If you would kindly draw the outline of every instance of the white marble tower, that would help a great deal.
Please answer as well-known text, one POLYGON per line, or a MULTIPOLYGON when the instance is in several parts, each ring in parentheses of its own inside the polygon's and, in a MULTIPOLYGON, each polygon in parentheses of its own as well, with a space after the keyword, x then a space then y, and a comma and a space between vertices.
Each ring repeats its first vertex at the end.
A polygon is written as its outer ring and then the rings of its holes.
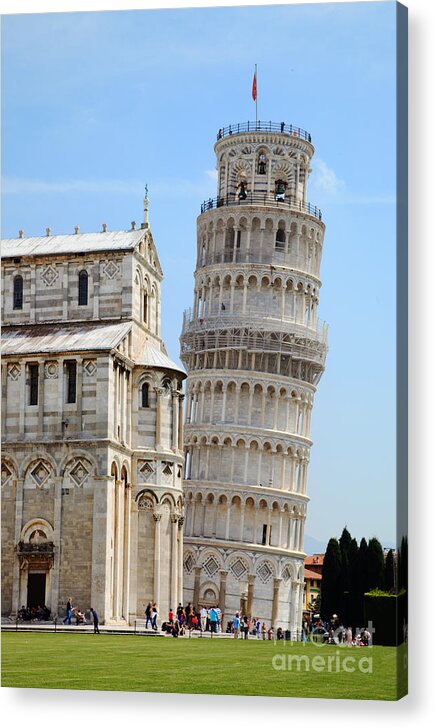
POLYGON ((320 285, 320 267, 325 226, 319 209, 306 201, 307 183, 314 149, 307 131, 284 124, 253 122, 220 129, 215 147, 218 175, 218 198, 204 202, 197 223, 197 255, 193 308, 185 312, 181 340, 181 357, 188 371, 185 439, 186 469, 184 482, 186 514, 184 537, 184 597, 198 605, 219 604, 226 624, 238 609, 273 626, 295 631, 301 627, 303 590, 304 528, 307 505, 307 471, 311 448, 310 425, 314 394, 324 368, 327 346, 327 328, 317 317, 320 285))

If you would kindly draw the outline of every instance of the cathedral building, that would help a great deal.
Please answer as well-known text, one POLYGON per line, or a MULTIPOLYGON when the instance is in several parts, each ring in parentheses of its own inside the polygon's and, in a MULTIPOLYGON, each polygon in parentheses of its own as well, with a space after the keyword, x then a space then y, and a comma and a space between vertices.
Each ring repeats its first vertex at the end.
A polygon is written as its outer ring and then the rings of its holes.
POLYGON ((21 230, 17 239, 2 240, 2 577, 2 615, 15 615, 20 606, 47 605, 53 614, 62 616, 69 595, 81 610, 93 606, 105 624, 131 624, 137 616, 143 617, 147 601, 155 601, 162 617, 183 598, 183 407, 182 382, 186 374, 168 358, 160 333, 160 290, 162 271, 148 221, 148 202, 145 198, 145 221, 138 230, 134 222, 127 232, 110 232, 104 224, 100 233, 54 235, 26 238, 21 230))
POLYGON ((204 201, 197 223, 197 254, 193 307, 185 312, 181 340, 181 356, 188 372, 186 392, 184 574, 185 598, 199 604, 220 606, 226 624, 237 610, 284 629, 297 630, 301 626, 304 577, 304 527, 308 505, 307 474, 311 446, 310 427, 314 396, 324 368, 327 346, 327 327, 318 318, 321 260, 325 228, 319 208, 307 202, 307 185, 314 148, 307 131, 284 124, 253 122, 220 129, 215 146, 218 176, 217 198, 204 201))

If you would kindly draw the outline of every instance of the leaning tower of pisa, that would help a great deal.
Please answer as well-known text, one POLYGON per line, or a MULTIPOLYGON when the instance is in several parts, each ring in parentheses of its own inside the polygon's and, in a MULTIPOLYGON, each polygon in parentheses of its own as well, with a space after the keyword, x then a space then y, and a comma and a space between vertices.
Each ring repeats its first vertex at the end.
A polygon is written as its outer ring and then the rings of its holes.
POLYGON ((184 559, 185 599, 199 605, 221 607, 224 627, 238 609, 273 626, 296 631, 301 626, 304 580, 304 526, 307 509, 307 471, 311 449, 310 424, 315 391, 324 369, 327 346, 327 326, 317 318, 324 226, 320 210, 306 201, 307 183, 314 149, 310 135, 302 129, 282 123, 249 122, 220 129, 215 146, 218 175, 217 198, 204 201, 197 222, 197 253, 193 308, 185 311, 181 339, 181 357, 188 371, 185 440, 186 449, 184 559))

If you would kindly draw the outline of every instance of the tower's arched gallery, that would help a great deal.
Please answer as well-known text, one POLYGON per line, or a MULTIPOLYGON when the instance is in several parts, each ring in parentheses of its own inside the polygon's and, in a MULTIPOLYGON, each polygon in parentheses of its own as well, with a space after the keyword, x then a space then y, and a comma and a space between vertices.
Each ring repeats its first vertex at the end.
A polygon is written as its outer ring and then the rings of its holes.
POLYGON ((324 368, 327 346, 327 328, 317 317, 324 226, 319 209, 306 201, 307 184, 313 150, 309 133, 283 124, 240 124, 220 130, 215 147, 218 176, 218 198, 204 202, 197 223, 197 254, 193 308, 185 312, 181 340, 181 356, 188 372, 186 395, 184 567, 185 598, 202 605, 218 604, 228 620, 238 608, 273 625, 293 629, 300 627, 303 591, 303 543, 307 504, 307 471, 311 449, 310 426, 314 395, 324 368))
POLYGON ((102 622, 119 624, 132 623, 137 616, 142 617, 148 600, 155 600, 162 616, 182 598, 183 521, 182 486, 183 449, 182 382, 186 375, 168 358, 160 333, 160 287, 162 272, 148 221, 146 199, 144 224, 124 232, 103 231, 91 234, 52 235, 48 228, 45 238, 26 238, 21 230, 18 239, 2 240, 2 614, 16 614, 21 605, 47 605, 53 614, 62 615, 69 595, 81 610, 94 606, 102 622))

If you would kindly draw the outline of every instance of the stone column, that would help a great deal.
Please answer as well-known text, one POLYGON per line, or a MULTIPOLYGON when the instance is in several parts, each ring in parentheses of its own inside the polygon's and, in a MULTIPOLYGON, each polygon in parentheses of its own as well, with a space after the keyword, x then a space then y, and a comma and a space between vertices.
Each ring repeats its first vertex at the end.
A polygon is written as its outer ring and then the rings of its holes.
POLYGON ((229 538, 230 516, 231 510, 231 503, 227 502, 226 522, 225 534, 225 538, 228 542, 229 538))
POLYGON ((278 613, 279 595, 279 591, 281 582, 281 578, 274 578, 273 583, 273 593, 272 612, 271 623, 274 629, 275 629, 278 613))
POLYGON ((171 594, 170 598, 173 611, 176 610, 178 604, 177 597, 177 587, 178 583, 177 572, 178 568, 177 549, 178 525, 178 515, 174 514, 171 514, 171 561, 170 565, 171 571, 171 594))
POLYGON ((240 531, 239 540, 243 543, 244 526, 245 510, 245 506, 242 502, 241 507, 241 514, 240 527, 240 531))
POLYGON ((193 605, 196 609, 199 603, 200 589, 200 582, 202 566, 198 566, 194 568, 194 580, 193 601, 193 605))
MULTIPOLYGON (((23 489, 24 481, 20 478, 16 480, 15 520, 14 539, 14 546, 17 545, 20 540, 22 527, 23 527, 22 519, 23 509, 23 489)), ((16 615, 21 606, 20 600, 21 574, 20 565, 18 557, 15 553, 14 556, 13 576, 12 593, 12 614, 16 615)))
POLYGON ((2 385, 1 408, 1 427, 2 437, 4 437, 6 430, 6 424, 7 402, 7 384, 8 380, 7 373, 7 363, 2 364, 2 374, 1 372, 2 380, 2 385))
MULTIPOLYGON (((184 517, 179 515, 178 520, 178 550, 177 555, 178 559, 177 582, 177 594, 178 602, 183 602, 183 531, 184 517)), ((177 606, 173 606, 174 610, 177 606)))
POLYGON ((82 415, 82 405, 83 371, 83 361, 81 357, 77 357, 77 370, 76 375, 77 379, 76 386, 76 401, 77 423, 78 437, 80 438, 83 430, 82 415))
POLYGON ((44 414, 44 386, 45 366, 44 361, 39 361, 38 377, 39 381, 38 386, 38 434, 41 438, 43 436, 44 414))
POLYGON ((123 556, 123 583, 122 606, 122 615, 129 625, 130 605, 130 580, 131 538, 131 492, 132 486, 130 482, 125 485, 124 496, 124 533, 123 556))
POLYGON ((172 403, 172 451, 177 452, 178 447, 179 431, 179 413, 178 396, 178 392, 173 389, 171 393, 172 403))
POLYGON ((222 630, 224 633, 224 619, 226 599, 226 582, 228 571, 224 570, 220 570, 219 574, 220 574, 219 598, 218 603, 219 608, 221 611, 221 622, 222 630))
POLYGON ((183 452, 183 444, 184 446, 183 440, 184 436, 183 429, 183 406, 184 394, 178 393, 178 406, 179 410, 178 419, 178 449, 183 452))
POLYGON ((254 586, 256 575, 254 574, 248 574, 248 584, 247 601, 247 605, 246 607, 247 611, 247 615, 252 616, 252 612, 254 593, 254 586))
POLYGON ((59 599, 60 565, 61 527, 62 501, 62 478, 57 476, 54 480, 54 513, 53 522, 54 544, 54 558, 51 577, 51 611, 53 615, 58 615, 59 599))
POLYGON ((156 397, 156 423, 155 442, 155 446, 156 450, 161 449, 161 397, 163 392, 163 388, 155 387, 156 397))
POLYGON ((154 523, 155 521, 154 542, 154 600, 156 603, 158 609, 160 606, 160 536, 161 514, 157 513, 153 513, 154 523))

